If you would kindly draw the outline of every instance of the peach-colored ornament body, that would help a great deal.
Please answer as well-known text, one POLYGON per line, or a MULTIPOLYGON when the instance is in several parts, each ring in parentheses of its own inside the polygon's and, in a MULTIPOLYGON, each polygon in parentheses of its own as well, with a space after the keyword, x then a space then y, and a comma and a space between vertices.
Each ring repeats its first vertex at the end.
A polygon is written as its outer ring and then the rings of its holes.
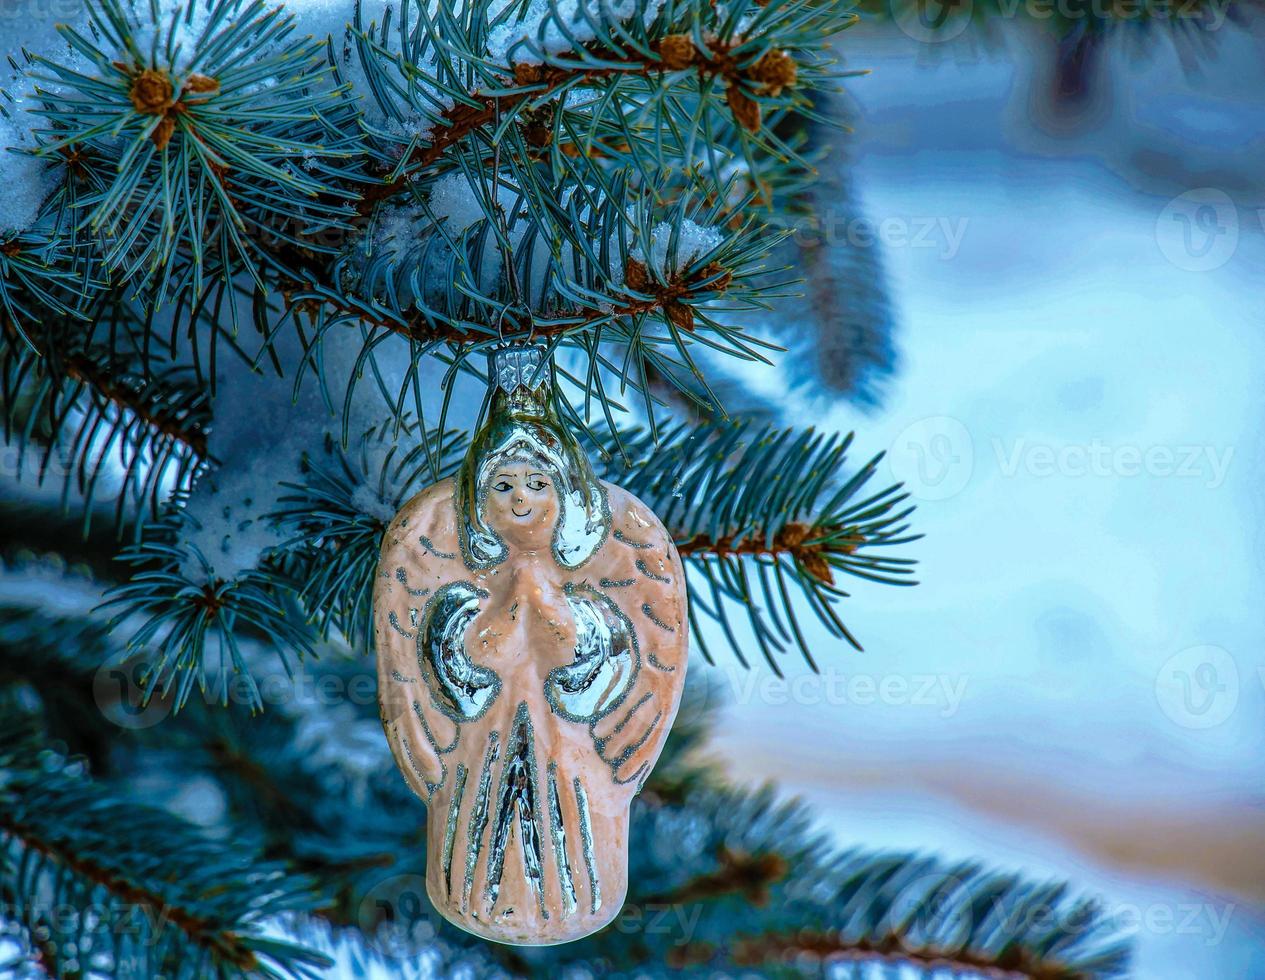
POLYGON ((386 531, 374 594, 380 701, 383 721, 398 766, 428 808, 428 893, 442 915, 472 933, 500 942, 535 945, 567 942, 595 932, 618 914, 626 894, 629 805, 658 757, 678 706, 688 659, 684 570, 668 533, 647 506, 618 487, 596 479, 587 460, 554 413, 551 382, 538 350, 519 347, 492 354, 493 403, 458 475, 426 489, 406 504, 386 531))

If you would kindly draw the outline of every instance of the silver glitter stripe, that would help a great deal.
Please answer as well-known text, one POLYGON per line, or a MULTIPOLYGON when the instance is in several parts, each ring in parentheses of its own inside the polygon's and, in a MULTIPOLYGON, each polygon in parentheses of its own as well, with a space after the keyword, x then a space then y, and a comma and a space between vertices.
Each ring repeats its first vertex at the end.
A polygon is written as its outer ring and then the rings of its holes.
POLYGON ((499 755, 499 738, 497 732, 492 732, 489 737, 489 745, 482 771, 473 810, 468 828, 466 862, 463 886, 462 903, 462 913, 468 912, 470 895, 472 890, 475 869, 488 821, 488 802, 491 786, 493 767, 499 755))
POLYGON ((402 565, 396 569, 395 578, 401 584, 409 595, 417 597, 423 596, 429 594, 430 590, 425 588, 419 589, 413 589, 408 584, 406 571, 402 565))
POLYGON ((438 782, 434 782, 429 779, 414 757, 407 738, 399 732, 398 726, 394 725, 392 727, 396 737, 412 769, 427 788, 429 798, 442 783, 447 771, 441 759, 441 775, 438 782))
POLYGON ((560 886, 564 905, 564 917, 574 913, 577 904, 572 875, 566 851, 566 833, 563 821, 556 779, 557 773, 557 764, 551 760, 548 769, 548 797, 550 823, 560 886))
POLYGON ((446 746, 440 746, 424 713, 420 702, 415 700, 413 704, 414 713, 422 727, 427 739, 438 755, 443 755, 453 751, 459 743, 460 737, 460 728, 454 725, 454 733, 451 742, 446 746))
POLYGON ((600 884, 597 872, 587 796, 578 776, 573 782, 577 802, 583 851, 590 883, 590 912, 595 913, 601 908, 600 884))
POLYGON ((626 747, 611 764, 616 771, 621 767, 646 743, 657 728, 662 718, 662 712, 658 712, 641 737, 626 747))
POLYGON ((656 655, 652 652, 647 653, 647 662, 654 668, 663 672, 671 673, 677 669, 674 665, 666 665, 657 660, 656 655))
POLYGON ((631 708, 626 714, 622 720, 618 722, 613 730, 612 734, 617 734, 623 730, 640 707, 653 697, 652 692, 646 692, 631 708))
POLYGON ((389 624, 400 634, 409 639, 414 639, 415 635, 400 626, 397 615, 395 611, 390 611, 388 618, 389 624))
POLYGON ((458 763, 456 770, 454 790, 448 813, 443 848, 443 869, 446 893, 451 898, 451 868, 459 813, 462 804, 467 775, 467 770, 464 764, 458 763))
POLYGON ((642 550, 648 550, 654 546, 651 544, 638 542, 628 538, 624 534, 621 530, 618 529, 613 532, 615 539, 635 549, 642 550))
POLYGON ((607 578, 600 578, 599 585, 603 588, 621 588, 631 586, 637 581, 633 578, 615 580, 607 578))
POLYGON ((653 624, 666 631, 674 633, 676 628, 659 619, 655 614, 649 602, 642 604, 641 609, 643 613, 653 624))
POLYGON ((640 792, 641 787, 644 783, 645 778, 651 770, 649 762, 642 764, 631 776, 626 779, 621 779, 616 775, 613 776, 613 781, 618 785, 628 785, 634 783, 638 783, 638 792, 640 792))
POLYGON ((419 537, 419 544, 428 552, 442 559, 454 559, 457 555, 454 553, 443 552, 437 549, 429 537, 424 535, 419 537))
POLYGON ((668 583, 672 580, 666 576, 660 575, 650 570, 643 559, 638 559, 635 564, 636 569, 647 577, 653 580, 664 583, 668 583))

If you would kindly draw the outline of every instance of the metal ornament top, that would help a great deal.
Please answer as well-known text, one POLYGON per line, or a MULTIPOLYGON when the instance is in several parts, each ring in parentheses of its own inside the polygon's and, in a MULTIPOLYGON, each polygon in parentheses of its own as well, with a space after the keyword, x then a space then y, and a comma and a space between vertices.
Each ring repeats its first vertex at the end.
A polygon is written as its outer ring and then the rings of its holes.
POLYGON ((550 372, 546 362, 547 349, 538 345, 513 344, 491 349, 488 355, 489 386, 494 389, 498 388, 510 394, 520 387, 536 390, 549 380, 550 372))

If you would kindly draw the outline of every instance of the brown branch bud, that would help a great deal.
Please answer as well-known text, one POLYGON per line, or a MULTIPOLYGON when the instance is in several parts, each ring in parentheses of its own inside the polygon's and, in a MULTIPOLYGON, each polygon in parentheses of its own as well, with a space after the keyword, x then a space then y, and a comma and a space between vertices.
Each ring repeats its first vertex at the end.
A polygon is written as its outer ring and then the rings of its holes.
POLYGON ((166 114, 159 122, 156 128, 151 134, 151 140, 158 149, 162 149, 167 146, 174 132, 176 124, 173 114, 166 114))
POLYGON ((670 323, 680 329, 692 330, 694 326, 694 316, 693 309, 687 304, 674 299, 665 302, 664 311, 670 323))
POLYGON ((694 64, 698 55, 698 51, 689 35, 683 34, 673 34, 665 37, 659 42, 658 52, 664 69, 670 71, 681 70, 689 67, 694 64))
POLYGON ((775 97, 780 96, 784 89, 793 86, 797 79, 797 62, 783 50, 769 50, 750 71, 750 78, 759 84, 761 93, 775 97))
POLYGON ((545 67, 541 65, 533 65, 520 63, 513 66, 515 84, 521 86, 539 84, 545 78, 545 67))
POLYGON ((750 132, 757 132, 761 126, 761 109, 759 104, 743 92, 738 84, 731 82, 726 93, 727 101, 737 123, 750 132))
POLYGON ((218 91, 219 87, 219 83, 217 79, 202 74, 194 73, 188 77, 185 84, 185 88, 190 92, 200 94, 208 93, 218 91))
POLYGON ((647 292, 651 285, 651 279, 647 267, 641 262, 634 258, 628 258, 625 269, 625 284, 631 289, 638 292, 647 292))
POLYGON ((129 96, 136 111, 144 114, 159 115, 166 113, 174 103, 173 99, 174 91, 171 81, 165 71, 146 68, 133 78, 129 91, 129 96))

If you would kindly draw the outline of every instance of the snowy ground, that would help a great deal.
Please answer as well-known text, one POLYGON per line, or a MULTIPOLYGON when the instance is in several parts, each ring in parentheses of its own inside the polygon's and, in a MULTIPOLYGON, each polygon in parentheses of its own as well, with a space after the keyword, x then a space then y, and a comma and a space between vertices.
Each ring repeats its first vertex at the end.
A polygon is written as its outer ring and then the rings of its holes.
POLYGON ((1111 66, 1115 92, 1098 132, 1052 139, 1035 128, 1030 42, 984 56, 967 45, 936 52, 940 62, 895 33, 849 38, 850 61, 876 70, 850 87, 862 105, 858 181, 868 213, 879 224, 901 325, 902 364, 883 409, 869 417, 838 409, 825 424, 858 431, 858 459, 881 449, 918 499, 920 586, 908 591, 858 584, 850 624, 867 648, 862 655, 820 641, 825 680, 780 682, 719 670, 731 700, 715 749, 735 776, 776 782, 808 799, 842 842, 929 850, 1072 880, 1099 893, 1137 934, 1136 976, 1164 979, 1265 976, 1265 827, 1260 780, 1265 770, 1265 641, 1259 452, 1265 395, 1258 382, 1265 360, 1259 273, 1265 259, 1259 168, 1264 70, 1250 43, 1232 39, 1201 81, 1184 81, 1166 48, 1146 67, 1118 61, 1111 66))

